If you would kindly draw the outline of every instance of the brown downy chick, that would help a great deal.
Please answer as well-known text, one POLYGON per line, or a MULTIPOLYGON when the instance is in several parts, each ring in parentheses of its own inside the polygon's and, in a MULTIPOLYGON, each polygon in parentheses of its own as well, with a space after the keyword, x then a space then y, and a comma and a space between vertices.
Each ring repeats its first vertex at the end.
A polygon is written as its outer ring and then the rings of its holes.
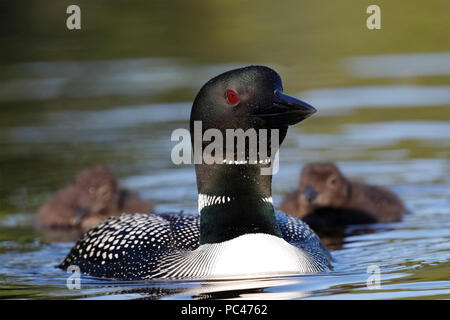
POLYGON ((153 211, 153 205, 150 203, 141 199, 136 193, 125 189, 120 189, 116 178, 106 166, 97 166, 85 169, 78 173, 75 180, 75 185, 68 187, 59 192, 39 209, 37 220, 37 224, 39 228, 50 228, 54 229, 63 228, 78 228, 84 232, 102 222, 111 216, 118 216, 124 212, 131 213, 147 213, 153 211))
POLYGON ((392 192, 382 187, 365 184, 348 180, 333 163, 313 163, 308 165, 302 170, 299 188, 286 196, 279 209, 285 212, 301 218, 313 227, 337 226, 342 225, 401 221, 403 214, 407 211, 402 201, 392 192))

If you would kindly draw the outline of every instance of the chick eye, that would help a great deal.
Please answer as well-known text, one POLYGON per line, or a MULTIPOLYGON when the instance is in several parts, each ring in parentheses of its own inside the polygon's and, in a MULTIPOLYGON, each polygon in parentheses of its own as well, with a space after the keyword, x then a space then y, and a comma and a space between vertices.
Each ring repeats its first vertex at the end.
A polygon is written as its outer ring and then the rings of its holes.
POLYGON ((237 93, 235 91, 229 90, 226 95, 227 95, 227 99, 230 104, 235 104, 239 101, 239 97, 237 93))

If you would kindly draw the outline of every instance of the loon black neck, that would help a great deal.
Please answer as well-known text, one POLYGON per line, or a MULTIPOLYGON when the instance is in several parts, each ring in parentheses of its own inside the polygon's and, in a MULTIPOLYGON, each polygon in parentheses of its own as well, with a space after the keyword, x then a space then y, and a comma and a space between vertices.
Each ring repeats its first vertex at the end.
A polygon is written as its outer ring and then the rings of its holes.
POLYGON ((200 200, 203 205, 199 207, 200 215, 200 244, 223 242, 247 233, 266 233, 281 237, 281 232, 276 221, 274 208, 271 199, 271 187, 272 175, 261 175, 261 168, 269 166, 260 164, 216 164, 208 165, 202 164, 196 166, 197 182, 200 200))

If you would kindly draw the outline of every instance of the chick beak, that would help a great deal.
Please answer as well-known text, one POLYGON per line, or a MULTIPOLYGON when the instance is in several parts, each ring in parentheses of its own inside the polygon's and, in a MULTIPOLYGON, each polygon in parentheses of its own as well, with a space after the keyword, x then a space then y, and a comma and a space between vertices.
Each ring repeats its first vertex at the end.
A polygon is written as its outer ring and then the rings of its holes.
POLYGON ((309 185, 307 185, 304 189, 303 193, 308 202, 310 203, 315 200, 318 194, 315 190, 314 188, 309 185))

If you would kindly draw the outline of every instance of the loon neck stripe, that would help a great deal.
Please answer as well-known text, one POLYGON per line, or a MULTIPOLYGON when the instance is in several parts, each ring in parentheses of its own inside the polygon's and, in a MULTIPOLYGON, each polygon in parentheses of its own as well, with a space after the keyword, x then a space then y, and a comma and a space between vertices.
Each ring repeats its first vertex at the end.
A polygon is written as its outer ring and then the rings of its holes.
MULTIPOLYGON (((232 196, 228 196, 222 195, 223 196, 215 195, 211 195, 201 194, 201 192, 198 196, 198 211, 201 215, 201 211, 205 208, 210 206, 215 205, 225 204, 237 200, 236 197, 232 196)), ((265 197, 261 198, 262 202, 267 202, 273 204, 273 200, 271 196, 269 197, 265 197)))
POLYGON ((247 160, 231 160, 223 159, 223 164, 235 165, 250 164, 268 164, 272 162, 271 158, 264 158, 266 159, 254 160, 253 161, 247 160))

